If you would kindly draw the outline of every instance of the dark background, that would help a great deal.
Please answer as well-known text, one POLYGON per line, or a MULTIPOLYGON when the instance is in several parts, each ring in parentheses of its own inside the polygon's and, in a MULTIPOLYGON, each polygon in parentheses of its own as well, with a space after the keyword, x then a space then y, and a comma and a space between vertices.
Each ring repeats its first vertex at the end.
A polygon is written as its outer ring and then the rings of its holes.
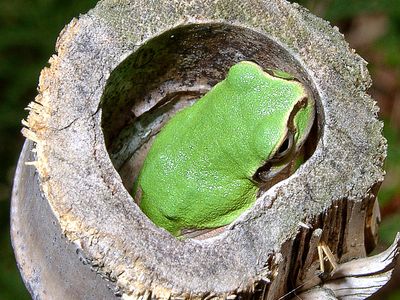
MULTIPOLYGON (((34 100, 40 70, 46 66, 48 58, 54 53, 54 45, 59 32, 73 17, 85 12, 96 4, 96 0, 72 0, 68 1, 54 0, 0 0, 0 158, 0 232, 0 299, 29 299, 16 267, 10 243, 9 230, 9 211, 11 188, 15 167, 24 138, 20 134, 21 120, 28 114, 24 109, 30 101, 34 100)), ((370 93, 381 108, 380 117, 385 123, 384 134, 388 141, 388 157, 386 163, 387 175, 379 194, 383 219, 380 232, 380 247, 385 247, 391 243, 396 232, 400 230, 400 0, 303 0, 298 2, 338 27, 352 47, 369 62, 369 69, 374 81, 370 93)), ((400 283, 398 288, 389 299, 400 299, 400 283)))

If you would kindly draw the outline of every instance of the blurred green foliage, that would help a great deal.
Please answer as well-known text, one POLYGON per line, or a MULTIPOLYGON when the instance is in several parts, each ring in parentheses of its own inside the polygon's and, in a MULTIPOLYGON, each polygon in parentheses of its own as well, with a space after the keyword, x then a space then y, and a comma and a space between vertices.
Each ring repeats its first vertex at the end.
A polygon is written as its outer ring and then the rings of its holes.
POLYGON ((27 114, 24 108, 36 96, 36 88, 40 71, 46 64, 48 59, 54 52, 54 45, 59 32, 74 17, 85 12, 95 5, 96 0, 75 0, 71 1, 51 0, 15 0, 11 1, 1 0, 0 7, 0 154, 0 213, 0 299, 26 299, 30 298, 19 276, 13 256, 9 238, 9 203, 14 167, 23 142, 23 138, 20 133, 21 125, 21 119, 25 118, 27 114))
MULTIPOLYGON (((46 65, 48 59, 54 52, 54 45, 59 32, 70 20, 94 6, 97 1, 93 0, 73 0, 69 1, 53 0, 33 0, 29 1, 17 0, 10 1, 0 0, 0 135, 0 201, 0 299, 30 299, 23 285, 15 266, 9 239, 9 207, 10 189, 16 161, 24 139, 19 132, 21 128, 20 119, 27 117, 24 109, 30 100, 34 100, 40 70, 46 65)), ((388 65, 398 70, 400 66, 400 0, 299 0, 298 2, 332 23, 338 25, 343 32, 343 25, 359 15, 369 13, 373 14, 380 13, 386 15, 388 19, 388 29, 382 37, 371 46, 383 54, 388 65)), ((384 135, 388 138, 388 153, 387 166, 400 174, 400 129, 394 127, 393 122, 387 118, 384 135)), ((382 239, 388 243, 392 241, 394 232, 400 230, 397 213, 383 222, 381 231, 382 239)), ((381 189, 380 196, 383 204, 389 203, 393 197, 400 195, 400 184, 395 183, 381 189)), ((389 299, 400 299, 400 292, 394 295, 389 299)), ((376 67, 371 63, 370 68, 376 67)))
POLYGON ((379 239, 387 245, 389 245, 393 242, 394 238, 397 233, 399 229, 399 214, 395 214, 385 218, 385 220, 380 226, 379 239))
POLYGON ((400 57, 399 53, 400 45, 400 0, 302 0, 296 1, 292 0, 289 2, 296 2, 306 7, 318 15, 332 23, 337 25, 344 21, 348 21, 362 14, 383 14, 387 16, 389 21, 389 27, 386 33, 374 46, 379 47, 382 52, 386 56, 387 62, 396 67, 400 67, 400 57))
POLYGON ((400 290, 393 292, 388 298, 387 300, 399 300, 400 298, 400 290))
MULTIPOLYGON (((386 176, 386 181, 385 183, 379 192, 379 201, 382 206, 388 205, 391 201, 397 197, 400 197, 400 132, 399 128, 394 127, 388 119, 385 119, 384 135, 388 142, 388 146, 386 164, 387 173, 386 176)), ((383 226, 381 230, 384 234, 383 226)), ((396 229, 400 229, 398 225, 396 229)), ((399 218, 398 214, 396 218, 399 218)))
POLYGON ((378 41, 377 45, 386 57, 387 62, 394 66, 400 66, 400 57, 399 53, 400 45, 400 0, 372 0, 368 1, 360 0, 354 0, 350 1, 346 0, 334 0, 327 11, 326 19, 337 21, 346 18, 351 18, 362 13, 371 13, 376 14, 381 13, 386 15, 389 20, 389 28, 385 35, 378 41))

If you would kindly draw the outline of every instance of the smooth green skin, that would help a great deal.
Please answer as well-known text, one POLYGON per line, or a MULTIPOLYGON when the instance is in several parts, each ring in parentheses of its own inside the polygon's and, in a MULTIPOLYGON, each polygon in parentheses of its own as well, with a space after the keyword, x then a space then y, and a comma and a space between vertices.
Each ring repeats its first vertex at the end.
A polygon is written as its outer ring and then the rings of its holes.
POLYGON ((230 223, 255 202, 260 183, 253 176, 259 168, 268 162, 273 166, 262 176, 267 180, 277 174, 292 161, 309 132, 314 119, 314 102, 303 85, 288 74, 281 71, 271 73, 279 77, 269 75, 253 62, 242 61, 230 68, 226 79, 216 85, 205 95, 193 105, 177 113, 163 128, 155 139, 134 187, 134 195, 142 210, 155 224, 166 229, 175 236, 179 236, 188 231, 221 227, 230 223), (283 158, 277 158, 276 153, 285 139, 289 128, 294 135, 293 146, 283 158))

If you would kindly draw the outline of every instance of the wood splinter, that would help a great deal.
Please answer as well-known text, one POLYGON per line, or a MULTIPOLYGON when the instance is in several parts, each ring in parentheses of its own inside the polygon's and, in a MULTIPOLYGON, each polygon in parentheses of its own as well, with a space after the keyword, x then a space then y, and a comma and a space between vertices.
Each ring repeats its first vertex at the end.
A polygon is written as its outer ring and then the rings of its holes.
POLYGON ((322 295, 326 299, 365 299, 371 296, 375 293, 389 281, 395 266, 396 261, 400 253, 400 234, 397 234, 394 243, 388 249, 381 253, 370 257, 355 259, 341 264, 337 262, 335 257, 328 246, 322 242, 317 246, 321 273, 322 275, 326 271, 324 264, 326 259, 330 262, 332 269, 327 279, 320 285, 303 292, 292 299, 298 299, 299 296, 302 300, 313 299, 321 299, 322 295))
POLYGON ((326 259, 330 262, 332 269, 331 273, 334 273, 338 266, 338 264, 336 261, 336 259, 329 247, 329 246, 322 242, 317 248, 318 248, 318 253, 320 265, 320 269, 322 273, 325 273, 325 263, 326 259), (325 253, 325 257, 324 255, 325 253))

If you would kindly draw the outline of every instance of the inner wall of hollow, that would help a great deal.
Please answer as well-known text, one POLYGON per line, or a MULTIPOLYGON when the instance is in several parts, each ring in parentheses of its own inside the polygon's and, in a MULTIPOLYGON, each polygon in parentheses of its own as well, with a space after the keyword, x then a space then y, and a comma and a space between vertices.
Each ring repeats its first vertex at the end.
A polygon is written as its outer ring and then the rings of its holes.
MULTIPOLYGON (((165 123, 179 110, 191 104, 218 82, 224 79, 229 68, 236 63, 243 60, 250 60, 256 62, 263 68, 275 68, 291 73, 311 90, 316 101, 318 114, 322 115, 318 95, 306 72, 297 60, 281 46, 263 34, 247 28, 218 23, 196 24, 177 27, 150 40, 129 56, 111 73, 101 100, 103 131, 108 151, 115 168, 119 172, 126 188, 130 191, 154 137, 165 123)), ((316 132, 323 126, 316 126, 316 132)))

